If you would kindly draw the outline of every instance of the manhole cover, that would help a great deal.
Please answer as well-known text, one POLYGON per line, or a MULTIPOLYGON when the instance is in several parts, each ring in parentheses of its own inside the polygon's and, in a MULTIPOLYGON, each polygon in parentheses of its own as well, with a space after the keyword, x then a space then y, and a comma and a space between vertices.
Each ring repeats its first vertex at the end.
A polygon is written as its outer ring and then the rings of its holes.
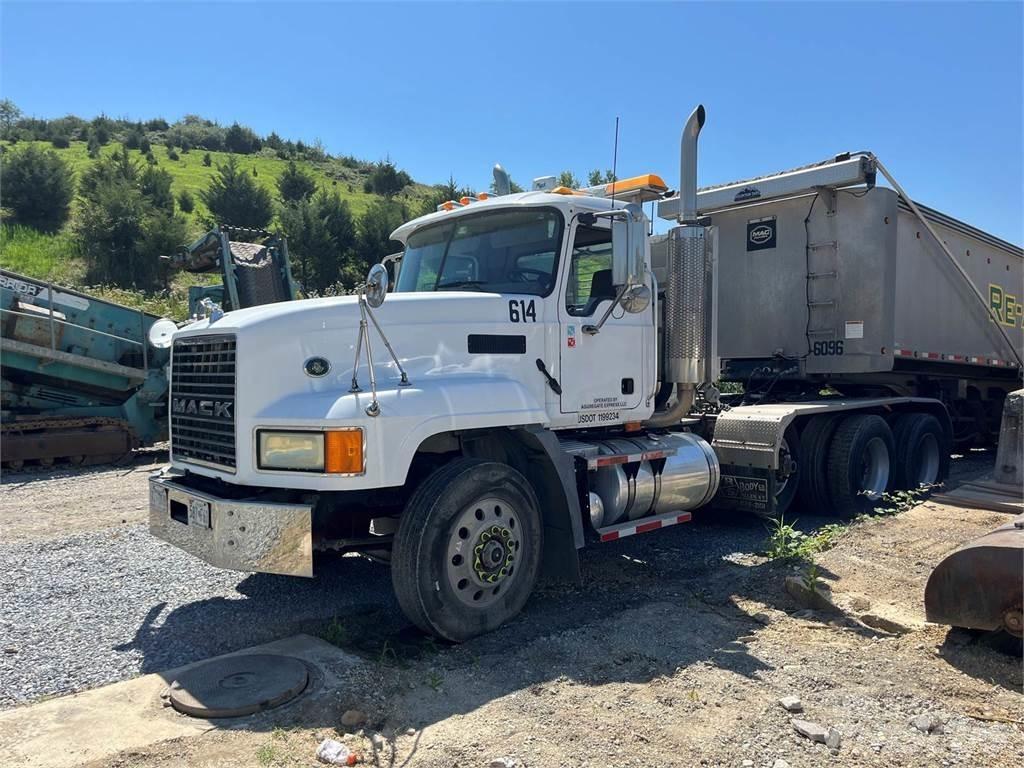
POLYGON ((273 708, 292 699, 304 690, 308 682, 308 670, 302 662, 292 657, 266 654, 244 654, 215 660, 196 666, 181 674, 170 686, 170 697, 172 705, 176 710, 195 717, 209 718, 238 717, 273 708))

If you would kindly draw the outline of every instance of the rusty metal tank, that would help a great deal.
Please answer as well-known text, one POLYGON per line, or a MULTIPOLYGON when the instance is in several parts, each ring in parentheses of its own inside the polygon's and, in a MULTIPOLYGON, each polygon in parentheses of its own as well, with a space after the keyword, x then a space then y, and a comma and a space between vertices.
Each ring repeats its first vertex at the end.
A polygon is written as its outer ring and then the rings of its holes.
POLYGON ((971 629, 988 630, 1002 629, 1017 637, 1021 637, 1024 626, 1021 607, 1024 600, 1024 514, 956 550, 939 563, 929 578, 925 591, 925 608, 928 621, 971 629))

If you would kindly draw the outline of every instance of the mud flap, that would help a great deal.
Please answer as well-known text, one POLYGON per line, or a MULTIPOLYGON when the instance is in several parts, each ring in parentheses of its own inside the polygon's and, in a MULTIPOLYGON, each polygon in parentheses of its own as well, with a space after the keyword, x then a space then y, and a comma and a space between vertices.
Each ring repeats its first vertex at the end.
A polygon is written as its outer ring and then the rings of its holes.
POLYGON ((719 489, 712 502, 715 507, 747 512, 764 517, 772 517, 775 513, 775 473, 765 469, 722 464, 721 469, 721 479, 719 489))

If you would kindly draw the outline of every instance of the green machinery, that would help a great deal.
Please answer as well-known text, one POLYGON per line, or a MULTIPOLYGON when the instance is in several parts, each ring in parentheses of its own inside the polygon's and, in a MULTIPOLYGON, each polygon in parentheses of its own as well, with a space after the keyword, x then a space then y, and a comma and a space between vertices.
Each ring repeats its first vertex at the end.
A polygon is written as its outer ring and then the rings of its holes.
MULTIPOLYGON (((59 460, 75 464, 108 462, 129 454, 133 449, 167 439, 168 377, 171 338, 177 327, 176 322, 64 287, 0 269, 0 418, 0 460, 6 468, 19 469, 26 461, 49 465, 59 460)), ((260 230, 217 227, 170 259, 171 266, 195 273, 220 272, 220 285, 192 286, 189 291, 190 316, 202 313, 201 302, 211 300, 227 310, 298 298, 298 288, 290 273, 285 237, 260 230)))
POLYGON ((211 230, 186 248, 183 252, 170 257, 171 266, 194 273, 220 272, 222 284, 211 286, 192 286, 189 290, 189 309, 191 317, 200 314, 200 304, 205 298, 213 301, 226 311, 252 306, 298 299, 298 287, 291 274, 286 240, 284 236, 261 230, 232 227, 222 225, 211 230))

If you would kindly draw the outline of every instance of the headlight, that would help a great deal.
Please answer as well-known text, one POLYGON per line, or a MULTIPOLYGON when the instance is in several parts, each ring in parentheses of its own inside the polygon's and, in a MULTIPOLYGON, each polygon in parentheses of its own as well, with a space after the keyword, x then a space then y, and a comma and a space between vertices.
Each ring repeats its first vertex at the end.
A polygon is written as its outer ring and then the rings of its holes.
POLYGON ((363 434, 361 429, 356 428, 321 432, 307 431, 281 431, 261 430, 257 432, 258 452, 258 468, 269 469, 340 474, 361 474, 363 470, 363 434))

